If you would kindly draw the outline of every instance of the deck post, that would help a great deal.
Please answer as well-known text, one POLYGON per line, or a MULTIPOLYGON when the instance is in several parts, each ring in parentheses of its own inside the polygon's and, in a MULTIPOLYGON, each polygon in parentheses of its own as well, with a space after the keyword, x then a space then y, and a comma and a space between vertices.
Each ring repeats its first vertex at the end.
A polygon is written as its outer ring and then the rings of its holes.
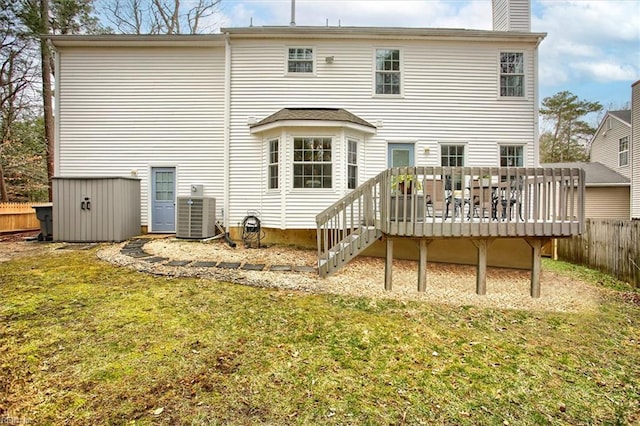
POLYGON ((385 291, 392 291, 392 274, 393 252, 393 239, 387 236, 386 241, 386 250, 385 273, 385 291))
POLYGON ((542 247, 546 241, 546 239, 538 238, 527 238, 526 241, 531 246, 532 250, 532 260, 531 283, 531 298, 540 298, 540 283, 541 265, 541 261, 542 247))
POLYGON ((476 247, 478 251, 477 262, 476 290, 477 295, 486 295, 486 284, 487 262, 487 250, 493 241, 492 239, 471 239, 472 242, 476 247))
POLYGON ((433 240, 420 239, 419 244, 419 257, 418 280, 418 292, 426 292, 427 261, 427 247, 433 240))

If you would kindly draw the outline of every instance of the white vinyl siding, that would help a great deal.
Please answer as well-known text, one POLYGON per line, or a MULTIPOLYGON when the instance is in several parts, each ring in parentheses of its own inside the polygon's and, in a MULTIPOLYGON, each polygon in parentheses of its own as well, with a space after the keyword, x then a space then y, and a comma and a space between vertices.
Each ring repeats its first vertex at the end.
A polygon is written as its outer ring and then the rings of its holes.
POLYGON ((387 168, 387 142, 415 141, 416 166, 440 166, 439 144, 457 144, 465 140, 467 166, 499 166, 498 144, 520 144, 523 148, 524 166, 534 167, 536 146, 535 135, 535 92, 533 73, 535 62, 530 59, 525 61, 524 98, 510 98, 509 103, 497 98, 499 75, 496 59, 501 51, 523 51, 526 58, 535 58, 535 43, 510 43, 391 39, 385 42, 351 39, 313 39, 315 57, 334 56, 334 63, 316 62, 316 78, 290 79, 282 75, 282 53, 286 47, 284 41, 240 38, 232 40, 231 119, 230 123, 231 149, 229 160, 231 188, 230 197, 230 222, 233 226, 245 216, 247 210, 260 211, 263 227, 315 228, 315 215, 347 193, 346 136, 343 130, 322 128, 322 121, 313 129, 284 128, 281 139, 281 202, 263 197, 253 175, 246 170, 261 170, 264 146, 263 136, 250 134, 247 124, 248 116, 260 120, 285 107, 343 108, 379 127, 374 135, 359 136, 359 182, 363 182, 387 168), (313 191, 284 188, 284 181, 291 182, 291 156, 293 152, 293 136, 330 135, 333 139, 334 181, 331 189, 317 188, 313 191), (372 96, 375 69, 373 62, 375 50, 385 46, 397 46, 402 52, 402 89, 404 96, 372 96), (256 70, 255 63, 263 65, 256 70))
POLYGON ((590 162, 598 162, 604 165, 628 178, 631 178, 631 171, 629 166, 620 166, 620 140, 626 137, 629 138, 631 134, 631 127, 615 117, 608 116, 604 121, 594 136, 591 146, 590 157, 590 162))
POLYGON ((134 47, 89 49, 68 47, 58 50, 59 68, 57 72, 57 141, 56 176, 129 176, 135 172, 141 180, 141 225, 148 225, 151 167, 176 166, 177 195, 189 195, 191 183, 204 184, 205 195, 218 197, 218 211, 223 205, 223 183, 224 155, 223 146, 224 124, 224 53, 223 48, 138 48, 134 47))
POLYGON ((493 20, 493 29, 497 31, 530 31, 531 26, 530 15, 530 0, 492 0, 494 9, 493 20))

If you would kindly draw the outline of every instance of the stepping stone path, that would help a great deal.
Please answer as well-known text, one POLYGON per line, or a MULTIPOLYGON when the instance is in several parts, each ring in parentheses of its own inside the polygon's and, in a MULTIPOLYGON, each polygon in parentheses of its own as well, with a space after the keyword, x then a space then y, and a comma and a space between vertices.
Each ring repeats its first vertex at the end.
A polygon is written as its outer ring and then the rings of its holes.
MULTIPOLYGON (((154 256, 144 251, 144 245, 153 239, 149 238, 139 238, 127 242, 122 248, 120 252, 124 255, 150 263, 159 264, 165 261, 164 266, 198 268, 211 268, 215 267, 223 269, 239 269, 247 271, 264 271, 267 265, 263 264, 256 264, 236 262, 198 261, 180 260, 170 260, 169 258, 158 256, 154 256)), ((286 272, 290 271, 308 273, 317 273, 317 268, 308 266, 276 265, 272 265, 267 269, 271 271, 286 272)))

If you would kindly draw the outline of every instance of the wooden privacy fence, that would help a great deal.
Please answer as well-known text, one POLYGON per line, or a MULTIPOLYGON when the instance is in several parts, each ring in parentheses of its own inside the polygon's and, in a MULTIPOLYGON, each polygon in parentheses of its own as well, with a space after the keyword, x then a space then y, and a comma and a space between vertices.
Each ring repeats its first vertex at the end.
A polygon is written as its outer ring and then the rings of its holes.
POLYGON ((606 220, 586 219, 585 228, 583 235, 558 240, 558 255, 559 259, 583 265, 609 273, 620 279, 631 283, 640 288, 640 221, 606 220))
POLYGON ((23 230, 32 230, 39 229, 40 225, 33 208, 34 203, 0 203, 0 232, 7 232, 23 230))

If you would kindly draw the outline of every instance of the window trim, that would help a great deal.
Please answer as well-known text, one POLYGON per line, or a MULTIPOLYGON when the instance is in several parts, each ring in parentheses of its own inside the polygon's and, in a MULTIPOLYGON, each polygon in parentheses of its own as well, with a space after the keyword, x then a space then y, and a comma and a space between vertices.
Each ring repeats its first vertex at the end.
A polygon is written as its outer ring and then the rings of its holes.
MULTIPOLYGON (((317 63, 316 60, 316 50, 315 46, 292 45, 285 48, 285 64, 284 62, 285 74, 287 76, 294 76, 298 77, 303 76, 315 76, 316 74, 317 63), (289 71, 289 64, 291 60, 289 57, 290 51, 292 49, 311 49, 311 56, 312 72, 303 72, 289 71)), ((299 62, 303 61, 297 60, 299 62)))
POLYGON ((281 186, 280 169, 281 171, 281 145, 279 137, 267 138, 266 148, 267 154, 267 191, 279 191, 281 186), (275 163, 271 162, 272 146, 273 142, 277 143, 277 149, 275 152, 277 157, 275 163), (276 166, 276 173, 275 177, 277 186, 273 187, 271 185, 273 176, 271 173, 272 167, 276 166))
POLYGON ((518 143, 510 144, 508 143, 498 144, 498 167, 526 167, 526 144, 516 144, 518 143), (501 151, 503 147, 506 148, 518 148, 522 150, 522 165, 502 166, 502 156, 501 151))
POLYGON ((336 137, 327 135, 323 136, 317 135, 308 134, 304 135, 291 135, 291 161, 290 165, 291 169, 291 175, 290 186, 293 191, 306 191, 310 190, 314 191, 331 191, 335 190, 336 186, 335 171, 336 173, 336 137), (331 186, 327 187, 306 187, 308 186, 296 187, 295 184, 296 177, 295 170, 295 166, 298 164, 331 164, 331 186), (327 162, 323 161, 318 162, 314 161, 307 162, 305 161, 295 161, 295 143, 296 139, 329 139, 331 146, 331 161, 327 162))
POLYGON ((498 52, 497 63, 498 74, 497 79, 497 91, 499 99, 508 100, 527 100, 526 79, 526 72, 527 56, 525 52, 521 50, 501 50, 498 52), (522 76, 522 95, 502 95, 502 79, 503 75, 512 76, 522 76), (502 73, 502 54, 522 54, 522 73, 502 73))
POLYGON ((398 47, 382 46, 373 47, 373 64, 372 68, 373 72, 372 81, 372 87, 373 97, 390 98, 400 98, 404 96, 404 50, 398 47), (377 65, 377 56, 379 50, 394 50, 398 51, 399 59, 399 69, 397 72, 399 75, 399 93, 393 94, 377 93, 377 78, 378 72, 377 65))
POLYGON ((467 163, 467 158, 468 144, 466 143, 460 143, 442 142, 439 144, 440 152, 440 166, 443 167, 465 167, 467 163), (443 153, 443 149, 445 146, 449 147, 453 146, 458 147, 463 147, 462 162, 463 164, 460 166, 444 166, 442 163, 443 153))
POLYGON ((624 137, 618 139, 618 166, 621 167, 627 167, 629 164, 629 136, 624 136, 624 137), (621 155, 625 153, 626 162, 625 164, 621 164, 621 155), (621 144, 623 143, 623 139, 626 145, 626 149, 624 150, 621 149, 621 144))
POLYGON ((351 137, 346 136, 346 186, 347 190, 351 190, 356 189, 359 185, 359 165, 358 161, 360 144, 358 139, 351 137), (355 163, 350 163, 351 147, 351 143, 355 144, 355 163), (354 173, 354 186, 350 188, 350 172, 353 167, 354 173))

